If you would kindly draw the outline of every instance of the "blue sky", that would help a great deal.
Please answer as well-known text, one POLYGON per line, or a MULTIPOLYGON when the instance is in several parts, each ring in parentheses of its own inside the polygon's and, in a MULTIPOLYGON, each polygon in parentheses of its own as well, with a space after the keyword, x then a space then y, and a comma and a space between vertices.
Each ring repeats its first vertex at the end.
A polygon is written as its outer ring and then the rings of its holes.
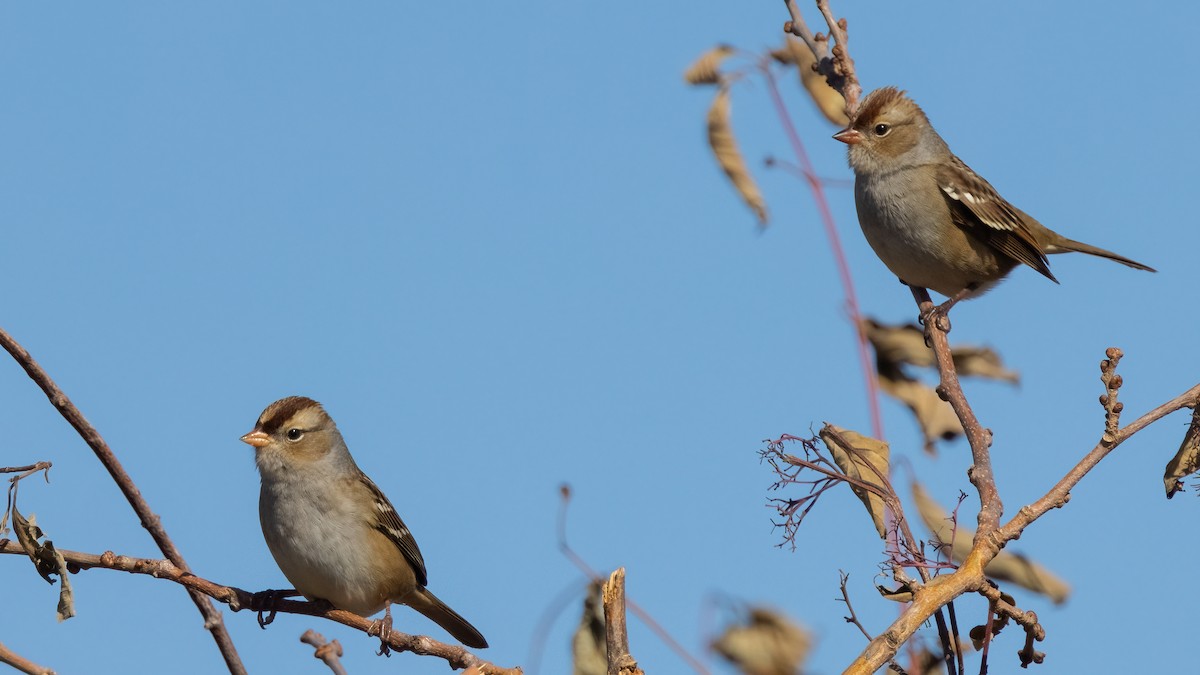
MULTIPOLYGON (((763 438, 806 433, 826 421, 866 431, 870 422, 835 271, 808 189, 788 173, 761 169, 762 157, 789 153, 761 80, 749 78, 734 88, 734 124, 775 220, 761 234, 708 155, 703 122, 711 91, 686 88, 680 74, 697 55, 720 41, 757 51, 781 43, 782 3, 478 4, 215 2, 198 6, 113 2, 4 5, 0 25, 0 172, 2 324, 36 356, 106 437, 199 575, 254 591, 286 584, 261 539, 252 452, 237 440, 269 402, 304 393, 326 404, 362 466, 390 497, 422 545, 433 590, 482 630, 499 665, 526 664, 542 613, 581 576, 555 549, 559 483, 575 487, 569 527, 574 547, 597 568, 627 567, 629 593, 697 654, 724 616, 712 599, 723 595, 778 607, 811 627, 819 641, 812 669, 837 673, 864 645, 841 619, 836 570, 848 570, 857 610, 877 633, 896 611, 872 594, 882 547, 850 491, 829 494, 804 526, 797 551, 781 549, 765 505, 772 477, 756 456, 763 438)), ((953 340, 992 345, 1025 377, 1020 387, 973 381, 966 391, 995 437, 996 474, 1009 514, 1046 491, 1095 442, 1103 428, 1097 365, 1108 345, 1123 347, 1127 421, 1197 382, 1193 262, 1200 240, 1191 203, 1198 141, 1190 126, 1196 8, 1185 3, 1156 7, 1152 34, 1117 4, 1066 2, 1027 8, 942 2, 862 6, 841 2, 863 84, 906 87, 959 155, 1013 201, 1054 229, 1158 267, 1153 276, 1082 255, 1051 259, 1060 287, 1025 269, 989 295, 955 309, 953 340)), ((1179 413, 1122 447, 1076 490, 1067 508, 1049 514, 1012 545, 1068 579, 1076 593, 1062 608, 1016 592, 1047 626, 1045 672, 1166 672, 1178 663, 1172 649, 1096 650, 1096 644, 1186 644, 1194 621, 1183 593, 1196 559, 1194 497, 1164 500, 1160 476, 1187 423, 1179 413)), ((18 557, 4 557, 4 644, 61 672, 220 672, 221 661, 183 590, 172 584, 100 570, 75 577, 78 618, 55 624, 55 593, 18 557)), ((102 468, 15 364, 0 359, 2 465, 53 460, 52 483, 26 483, 20 499, 63 549, 159 555, 102 468)), ((444 664, 407 655, 377 659, 372 640, 312 618, 283 616, 264 633, 248 612, 225 618, 251 672, 322 672, 298 637, 308 627, 344 642, 350 672, 442 672, 444 664)), ((912 298, 873 256, 857 229, 850 191, 830 192, 865 311, 887 322, 911 320, 912 298)), ((952 442, 930 461, 905 410, 885 401, 886 436, 945 504, 966 488, 967 446, 952 442)), ((844 149, 786 77, 791 114, 822 174, 848 178, 844 149)), ((649 673, 686 672, 684 665, 635 621, 631 647, 649 673)), ((541 673, 566 672, 573 607, 548 633, 541 673)), ((398 611, 397 629, 441 635, 414 612, 398 611)), ((965 625, 983 621, 983 604, 966 599, 958 611, 965 625)), ((1002 635, 994 658, 1006 659, 1021 646, 1016 630, 1002 635)))

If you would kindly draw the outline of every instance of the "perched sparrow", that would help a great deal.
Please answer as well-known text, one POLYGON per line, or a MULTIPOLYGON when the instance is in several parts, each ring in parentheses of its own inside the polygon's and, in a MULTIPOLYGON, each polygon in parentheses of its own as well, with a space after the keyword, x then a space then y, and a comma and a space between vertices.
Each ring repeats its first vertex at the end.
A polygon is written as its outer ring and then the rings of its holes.
POLYGON ((395 602, 408 605, 432 620, 469 648, 483 648, 489 646, 480 632, 425 588, 428 581, 423 558, 414 538, 382 491, 358 468, 334 422, 318 403, 305 397, 288 397, 271 404, 260 416, 254 430, 240 438, 256 448, 256 463, 261 474, 260 521, 268 547, 287 579, 309 600, 324 599, 336 607, 367 617, 376 613, 395 602))
POLYGON ((833 137, 849 145, 849 163, 855 174, 855 198, 860 225, 869 244, 887 267, 909 286, 929 288, 954 300, 982 294, 1022 262, 1057 283, 1045 255, 1073 251, 1104 257, 1137 269, 1155 271, 1147 266, 1101 248, 1071 240, 1051 230, 1001 197, 993 187, 954 155, 929 122, 922 110, 898 88, 886 87, 873 91, 864 99, 852 124, 833 137))

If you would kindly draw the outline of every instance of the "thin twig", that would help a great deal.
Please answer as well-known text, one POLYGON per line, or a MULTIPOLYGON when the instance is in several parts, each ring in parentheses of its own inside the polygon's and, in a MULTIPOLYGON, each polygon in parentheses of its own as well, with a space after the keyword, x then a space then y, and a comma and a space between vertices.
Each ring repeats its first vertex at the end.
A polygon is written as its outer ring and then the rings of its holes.
MULTIPOLYGON (((951 371, 940 389, 955 407, 972 443, 974 462, 970 475, 980 493, 981 504, 992 513, 980 517, 980 526, 971 550, 956 572, 938 577, 920 592, 914 592, 913 602, 891 626, 871 643, 848 669, 847 673, 873 673, 893 658, 896 649, 906 641, 942 606, 965 592, 978 592, 990 597, 992 587, 987 581, 984 568, 1006 543, 1020 536, 1024 528, 1051 509, 1065 505, 1069 499, 1071 489, 1106 456, 1131 436, 1174 411, 1200 405, 1200 384, 1150 411, 1113 433, 1106 415, 1106 428, 1099 443, 1042 498, 1023 508, 1003 527, 996 525, 1000 513, 999 498, 991 478, 988 445, 991 435, 978 424, 962 396, 948 353, 945 331, 935 315, 931 315, 932 304, 925 292, 921 315, 929 317, 927 332, 938 355, 939 371, 951 371)), ((1036 662, 1044 656, 1032 649, 1032 642, 1044 638, 1044 632, 1033 612, 1022 612, 1002 600, 996 603, 1000 615, 1010 617, 1026 629, 1028 648, 1021 651, 1021 658, 1036 662)), ((1109 397, 1114 389, 1114 368, 1120 350, 1110 350, 1102 369, 1109 397)))
POLYGON ((992 642, 996 611, 996 601, 989 601, 987 619, 984 625, 984 629, 981 652, 981 658, 980 673, 982 674, 987 672, 990 647, 992 642))
POLYGON ((819 33, 813 34, 806 24, 801 13, 794 0, 784 0, 791 18, 784 26, 784 30, 800 38, 810 49, 816 58, 816 71, 824 75, 829 85, 842 94, 846 102, 845 113, 853 120, 861 94, 861 87, 858 81, 853 62, 849 55, 848 46, 847 24, 845 19, 838 20, 834 17, 827 0, 817 0, 816 4, 830 30, 829 36, 819 33), (831 36, 835 43, 831 49, 828 42, 831 36))
POLYGON ((845 296, 845 306, 857 338, 858 355, 867 393, 873 436, 881 441, 885 438, 880 404, 879 385, 867 338, 850 267, 821 179, 817 174, 799 134, 792 122, 790 115, 768 63, 764 61, 760 65, 760 69, 766 79, 769 93, 779 119, 816 203, 820 219, 831 249, 845 296))
POLYGON ((586 584, 582 594, 580 587, 580 581, 572 581, 555 595, 543 610, 530 639, 529 649, 524 668, 527 673, 534 674, 539 673, 549 634, 554 623, 570 604, 576 601, 579 596, 587 593, 586 584))
MULTIPOLYGON (((892 575, 899 582, 911 588, 915 595, 924 587, 904 573, 905 567, 915 567, 922 581, 927 585, 933 578, 927 570, 928 561, 920 551, 916 538, 909 527, 901 502, 888 476, 839 433, 827 425, 821 432, 829 434, 844 450, 858 458, 858 462, 871 468, 882 485, 850 476, 839 469, 830 469, 823 465, 833 465, 821 455, 815 444, 787 434, 771 444, 766 452, 773 452, 785 462, 821 473, 829 479, 844 481, 853 486, 879 496, 894 515, 898 544, 902 543, 917 558, 910 560, 903 559, 898 545, 891 561, 892 575), (818 463, 782 453, 782 444, 785 440, 798 441, 818 458, 818 463)), ((953 636, 940 606, 930 612, 935 621, 943 650, 943 659, 949 675, 961 674, 961 669, 955 669, 952 642, 957 645, 957 636, 953 636)), ((894 650, 888 660, 894 664, 894 650)), ((871 644, 877 644, 878 637, 871 644)))
POLYGON ((815 37, 807 26, 799 9, 794 0, 785 0, 785 4, 789 12, 791 19, 789 22, 785 23, 784 30, 793 34, 802 39, 810 48, 819 59, 828 55, 823 53, 825 44, 816 42, 815 37))
MULTIPOLYGON (((627 600, 627 606, 657 637, 698 673, 702 675, 709 675, 709 670, 697 658, 692 655, 677 641, 647 612, 632 600, 627 600)), ((566 516, 571 497, 571 487, 564 483, 560 488, 561 499, 557 526, 559 547, 561 552, 587 576, 594 581, 602 580, 601 575, 588 565, 586 561, 571 549, 566 536, 566 516)))
MULTIPOLYGON (((981 425, 965 397, 955 367, 946 328, 935 318, 926 321, 925 334, 933 349, 941 381, 937 390, 939 395, 949 403, 960 420, 971 449, 973 464, 968 471, 969 479, 978 491, 980 503, 978 518, 978 530, 975 537, 976 544, 989 538, 999 525, 999 521, 1003 511, 1003 505, 996 487, 990 457, 991 433, 981 425)), ((934 305, 926 289, 913 287, 912 291, 922 317, 934 317, 934 305)))
POLYGON ((955 606, 953 601, 947 603, 946 607, 950 622, 950 634, 953 645, 953 651, 957 661, 957 672, 965 674, 965 664, 962 646, 960 638, 955 606))
MULTIPOLYGON (((254 593, 235 587, 222 585, 182 570, 168 560, 127 557, 108 551, 100 555, 58 549, 73 569, 101 568, 161 578, 182 585, 190 591, 228 605, 234 612, 250 608, 254 602, 254 593)), ((406 634, 392 629, 384 641, 393 651, 404 651, 444 659, 452 668, 463 669, 478 664, 485 666, 487 672, 496 675, 519 675, 520 668, 508 669, 499 667, 471 653, 461 646, 446 644, 425 636, 406 634)), ((274 602, 272 609, 278 612, 321 617, 378 637, 369 631, 377 631, 378 622, 344 610, 330 609, 329 603, 279 599, 274 602)), ((0 538, 0 554, 26 554, 24 548, 17 542, 0 538)))
MULTIPOLYGON (((808 180, 810 175, 803 169, 797 165, 785 160, 770 156, 764 158, 764 165, 768 168, 774 168, 781 169, 791 174, 796 177, 808 180)), ((825 188, 844 189, 853 189, 854 185, 854 179, 850 178, 837 178, 826 176, 815 176, 816 180, 820 182, 825 188)))
POLYGON ((0 663, 10 666, 23 673, 30 675, 56 675, 54 670, 39 665, 13 652, 0 642, 0 663))
POLYGON ((18 480, 38 471, 43 470, 47 470, 46 479, 48 483, 48 470, 52 467, 52 463, 47 461, 42 461, 31 465, 15 467, 0 467, 0 473, 21 473, 22 475, 10 480, 18 480))
POLYGON ((337 639, 327 643, 323 636, 312 629, 308 629, 300 636, 300 641, 315 647, 314 657, 324 662, 335 675, 349 675, 339 660, 343 653, 343 648, 337 639))
MULTIPOLYGON (((1005 599, 999 589, 990 584, 979 592, 989 600, 989 610, 1004 621, 1010 619, 1022 627, 1026 635, 1026 640, 1022 649, 1017 652, 1023 668, 1027 667, 1030 663, 1041 663, 1045 655, 1033 647, 1034 642, 1044 640, 1046 636, 1045 630, 1041 625, 1035 612, 1031 611, 1023 611, 1013 605, 1005 599)), ((991 622, 991 615, 989 615, 989 626, 991 622)))
POLYGON ((841 600, 846 606, 847 610, 851 615, 843 617, 846 622, 854 624, 866 638, 870 642, 873 638, 858 619, 854 611, 848 594, 847 585, 849 574, 839 569, 840 584, 839 584, 842 596, 841 600))
POLYGON ((816 4, 830 30, 830 35, 836 43, 831 49, 834 73, 842 78, 842 87, 834 87, 842 93, 846 101, 846 114, 852 119, 857 110, 861 89, 852 60, 848 50, 848 36, 846 19, 836 19, 833 15, 828 0, 817 0, 816 4))
POLYGON ((1185 408, 1194 408, 1200 404, 1200 383, 1178 396, 1144 414, 1133 422, 1121 428, 1109 439, 1107 431, 1091 451, 1041 498, 1029 505, 1022 507, 1010 521, 996 531, 994 535, 998 540, 1006 542, 1019 537, 1026 527, 1050 510, 1065 505, 1070 498, 1070 491, 1101 461, 1121 444, 1135 434, 1151 424, 1172 413, 1185 408))
MULTIPOLYGON (((88 421, 46 372, 20 344, 4 330, 0 328, 0 344, 17 362, 44 393, 52 404, 94 452, 118 486, 137 515, 142 525, 149 533, 164 555, 178 568, 186 572, 190 571, 186 562, 164 529, 158 516, 153 513, 133 481, 97 430, 88 421)), ((188 592, 204 620, 204 627, 209 630, 220 651, 230 673, 234 675, 246 675, 246 670, 224 625, 222 615, 208 599, 192 590, 188 592)))

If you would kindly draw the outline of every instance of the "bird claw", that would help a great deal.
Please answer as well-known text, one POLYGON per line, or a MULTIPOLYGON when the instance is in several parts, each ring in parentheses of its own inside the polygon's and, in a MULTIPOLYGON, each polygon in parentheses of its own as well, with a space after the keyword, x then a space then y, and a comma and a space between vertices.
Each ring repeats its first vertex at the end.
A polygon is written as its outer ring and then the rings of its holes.
POLYGON ((248 609, 257 613, 257 621, 261 629, 265 630, 266 626, 272 623, 275 618, 279 601, 287 596, 288 591, 276 590, 264 590, 253 594, 248 609))
POLYGON ((934 308, 930 313, 930 317, 934 319, 934 326, 944 333, 949 333, 951 329, 951 324, 948 314, 950 309, 958 300, 952 299, 934 308))
POLYGON ((385 606, 385 615, 382 619, 374 621, 368 629, 367 634, 370 636, 378 636, 380 639, 380 648, 376 655, 390 656, 391 650, 388 644, 391 634, 393 625, 389 602, 385 606))
MULTIPOLYGON (((927 327, 932 326, 944 333, 949 333, 951 329, 951 323, 948 316, 949 309, 953 306, 955 300, 950 300, 943 304, 931 307, 926 311, 921 313, 918 320, 922 327, 927 327)), ((926 347, 932 347, 928 336, 926 337, 926 347)))

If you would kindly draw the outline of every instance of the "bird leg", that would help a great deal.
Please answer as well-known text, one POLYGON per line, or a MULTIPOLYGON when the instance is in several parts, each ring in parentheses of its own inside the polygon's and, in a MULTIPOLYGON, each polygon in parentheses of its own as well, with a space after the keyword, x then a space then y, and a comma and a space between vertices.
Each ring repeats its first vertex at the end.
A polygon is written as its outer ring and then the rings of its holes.
POLYGON ((372 623, 367 632, 368 635, 375 635, 379 636, 381 641, 378 655, 390 656, 391 650, 387 642, 390 638, 393 623, 390 609, 392 602, 389 600, 385 602, 385 614, 383 618, 372 623))
MULTIPOLYGON (((923 326, 929 325, 929 321, 933 319, 935 327, 945 333, 950 333, 951 326, 948 314, 951 308, 961 301, 975 296, 979 292, 980 284, 972 282, 942 303, 932 307, 919 315, 919 323, 923 326)), ((920 289, 925 291, 925 300, 929 300, 927 289, 920 289)), ((916 290, 913 297, 917 297, 916 290)))

